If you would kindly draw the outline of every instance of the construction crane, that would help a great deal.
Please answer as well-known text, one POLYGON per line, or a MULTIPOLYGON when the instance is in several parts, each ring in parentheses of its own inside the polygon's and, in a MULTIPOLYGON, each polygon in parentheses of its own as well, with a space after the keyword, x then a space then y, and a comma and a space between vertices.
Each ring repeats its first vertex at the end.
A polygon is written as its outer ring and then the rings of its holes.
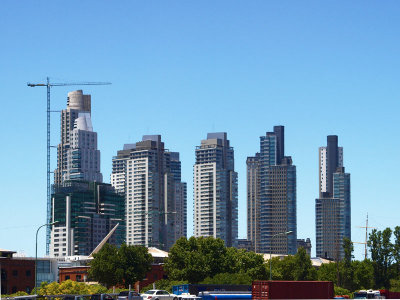
MULTIPOLYGON (((27 86, 32 87, 47 87, 47 220, 47 224, 51 223, 51 195, 50 174, 52 173, 50 170, 50 147, 51 149, 50 140, 50 128, 51 130, 50 121, 50 113, 52 112, 50 109, 50 98, 51 100, 50 93, 51 87, 60 86, 70 86, 93 85, 109 85, 112 83, 106 82, 82 82, 60 83, 50 83, 50 79, 48 76, 45 83, 27 83, 27 86)), ((50 230, 51 230, 50 225, 47 225, 46 236, 46 253, 48 256, 49 252, 50 230)))

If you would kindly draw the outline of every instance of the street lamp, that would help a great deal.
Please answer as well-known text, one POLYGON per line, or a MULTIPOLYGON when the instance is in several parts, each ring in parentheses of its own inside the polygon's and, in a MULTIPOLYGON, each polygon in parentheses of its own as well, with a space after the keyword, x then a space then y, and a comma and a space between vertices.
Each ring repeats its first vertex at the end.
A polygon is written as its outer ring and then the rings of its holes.
POLYGON ((272 263, 271 265, 272 257, 272 242, 274 237, 281 235, 288 235, 293 233, 293 231, 286 231, 288 232, 283 232, 272 235, 270 243, 270 257, 269 261, 270 269, 270 280, 272 280, 272 263))
POLYGON ((35 292, 37 295, 37 245, 38 233, 40 229, 41 228, 45 226, 50 226, 58 223, 58 221, 56 221, 51 223, 50 223, 39 226, 39 227, 36 232, 36 242, 35 259, 35 292))

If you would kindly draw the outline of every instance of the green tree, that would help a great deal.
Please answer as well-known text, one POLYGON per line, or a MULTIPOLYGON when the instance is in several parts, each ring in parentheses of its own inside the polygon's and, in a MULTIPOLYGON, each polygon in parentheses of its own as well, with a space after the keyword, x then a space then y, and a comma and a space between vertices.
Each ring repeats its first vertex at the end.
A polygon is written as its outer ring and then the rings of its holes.
POLYGON ((353 281, 354 287, 353 285, 353 290, 367 289, 371 289, 375 284, 374 279, 374 269, 373 264, 370 260, 366 259, 362 261, 353 261, 352 263, 352 267, 354 271, 354 277, 353 281))
POLYGON ((142 246, 130 246, 123 244, 119 249, 113 245, 107 244, 96 254, 94 254, 94 258, 90 264, 89 276, 93 279, 108 287, 119 284, 124 286, 127 288, 132 285, 137 281, 142 280, 145 276, 147 272, 151 269, 152 257, 148 252, 147 248, 142 246))
POLYGON ((297 250, 299 251, 294 256, 295 266, 293 271, 295 279, 295 280, 299 281, 316 280, 317 278, 317 273, 315 269, 312 265, 310 258, 311 257, 307 254, 305 249, 301 247, 297 250))
POLYGON ((263 256, 251 251, 247 251, 243 249, 238 249, 231 247, 227 249, 226 255, 225 272, 223 273, 242 273, 247 275, 254 280, 259 280, 266 279, 267 277, 266 269, 265 269, 263 256))
POLYGON ((198 238, 192 237, 188 239, 181 237, 170 249, 168 258, 165 264, 165 269, 168 275, 171 280, 186 280, 190 283, 197 283, 208 277, 212 277, 219 273, 224 272, 228 261, 227 258, 227 250, 224 245, 224 241, 220 239, 216 239, 212 237, 200 237, 198 238))
POLYGON ((150 253, 149 255, 147 248, 142 246, 129 246, 123 243, 118 250, 118 263, 116 272, 118 277, 123 279, 118 283, 124 284, 126 288, 133 286, 136 281, 139 281, 145 278, 147 272, 151 270, 151 263, 154 261, 150 253))
POLYGON ((37 295, 52 295, 73 294, 86 294, 103 293, 107 292, 107 288, 103 286, 99 285, 90 285, 82 282, 78 282, 70 280, 66 280, 60 284, 56 282, 53 282, 49 284, 46 282, 42 282, 37 295))
POLYGON ((391 291, 398 292, 400 292, 400 280, 392 279, 390 280, 391 290, 391 291))
POLYGON ((188 238, 183 237, 178 239, 169 252, 169 256, 165 264, 165 269, 168 274, 170 280, 186 280, 190 283, 198 283, 204 281, 207 277, 210 281, 218 274, 224 273, 239 274, 238 276, 242 278, 263 279, 267 279, 267 274, 264 261, 262 256, 250 251, 240 250, 232 247, 226 248, 223 240, 210 237, 188 238))
POLYGON ((90 268, 88 273, 89 277, 108 287, 117 285, 121 281, 116 272, 118 264, 118 248, 108 243, 106 243, 99 252, 93 255, 94 259, 90 263, 90 268))
POLYGON ((240 284, 251 285, 252 281, 252 279, 248 274, 243 272, 238 272, 240 273, 220 273, 211 278, 212 277, 207 277, 205 280, 200 283, 204 284, 237 284, 235 285, 240 284))
MULTIPOLYGON (((283 273, 283 265, 282 260, 278 257, 273 257, 271 260, 271 270, 272 276, 271 276, 273 280, 291 280, 289 279, 285 279, 283 273)), ((269 280, 270 274, 270 264, 269 258, 266 265, 265 263, 266 274, 267 272, 267 277, 269 280)), ((284 260, 287 258, 285 257, 283 260, 284 260)))
POLYGON ((374 228, 369 236, 368 245, 370 248, 372 261, 374 262, 375 276, 375 280, 376 288, 384 287, 386 289, 390 289, 389 267, 393 259, 393 245, 391 242, 391 237, 392 231, 390 228, 386 228, 383 232, 375 230, 374 228))
POLYGON ((344 252, 344 257, 341 263, 342 277, 341 275, 342 280, 342 284, 341 286, 349 290, 353 290, 354 282, 353 283, 354 276, 354 272, 352 264, 353 254, 354 248, 353 244, 350 239, 346 238, 343 239, 343 244, 342 244, 344 252))
POLYGON ((395 239, 393 246, 393 257, 395 261, 395 271, 397 279, 400 279, 400 226, 396 226, 393 232, 395 239))
POLYGON ((318 280, 323 281, 331 281, 335 283, 337 286, 337 268, 336 263, 323 263, 319 268, 317 272, 318 278, 318 280))
MULTIPOLYGON (((24 296, 28 296, 28 293, 27 293, 23 291, 17 291, 17 292, 8 296, 9 297, 13 297, 24 296)), ((4 296, 6 295, 2 295, 2 299, 3 297, 4 296)))
POLYGON ((334 294, 337 295, 345 295, 352 296, 352 293, 348 290, 342 287, 336 286, 334 286, 334 294))
MULTIPOLYGON (((281 276, 280 280, 295 280, 296 275, 294 271, 296 267, 296 260, 294 256, 290 255, 287 255, 289 256, 285 256, 281 261, 279 258, 277 265, 276 270, 281 276)), ((275 278, 274 276, 273 279, 278 279, 275 274, 275 278)))

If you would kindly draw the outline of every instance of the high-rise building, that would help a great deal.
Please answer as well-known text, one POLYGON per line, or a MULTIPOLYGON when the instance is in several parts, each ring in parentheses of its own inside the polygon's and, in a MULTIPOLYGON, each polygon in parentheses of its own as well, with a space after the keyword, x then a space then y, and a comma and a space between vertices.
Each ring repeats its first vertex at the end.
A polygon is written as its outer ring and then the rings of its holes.
POLYGON ((175 241, 179 238, 187 235, 187 183, 181 181, 181 163, 178 152, 170 152, 170 166, 175 185, 174 198, 175 196, 175 218, 176 218, 174 227, 175 235, 173 239, 175 241))
POLYGON ((121 245, 125 239, 125 201, 123 196, 117 195, 111 185, 102 183, 82 181, 76 181, 70 180, 54 186, 54 192, 52 195, 52 222, 59 222, 52 226, 50 249, 50 255, 53 257, 60 257, 76 255, 89 255, 95 248, 118 223, 119 225, 108 241, 108 242, 115 245, 121 245))
POLYGON ((203 236, 211 236, 216 238, 220 238, 225 241, 225 245, 229 247, 237 245, 238 227, 238 193, 237 174, 234 170, 234 151, 227 138, 227 133, 223 132, 217 133, 208 133, 206 140, 202 140, 200 145, 195 149, 196 161, 194 167, 194 234, 196 237, 203 236))
POLYGON ((186 191, 186 183, 181 181, 181 165, 178 152, 170 152, 165 148, 160 135, 144 135, 142 141, 132 144, 125 144, 123 150, 117 152, 117 156, 113 157, 113 165, 111 177, 111 185, 126 198, 126 217, 127 223, 126 240, 129 245, 136 245, 153 246, 166 250, 170 248, 179 237, 186 236, 186 204, 187 200, 186 191))
POLYGON ((293 165, 291 157, 284 155, 284 126, 275 126, 273 132, 267 132, 265 136, 260 136, 260 152, 253 157, 247 157, 247 201, 248 239, 251 241, 254 251, 259 252, 278 254, 296 254, 296 248, 297 230, 296 207, 296 166, 293 165), (290 234, 284 234, 290 231, 290 234))
POLYGON ((72 131, 70 131, 70 140, 69 147, 66 152, 67 163, 67 167, 64 172, 63 177, 63 181, 68 180, 77 180, 102 182, 102 175, 100 172, 100 152, 97 148, 97 133, 93 131, 90 113, 79 113, 74 122, 74 127, 72 131))
MULTIPOLYGON (((82 146, 82 139, 85 138, 86 145, 86 149, 97 149, 97 134, 93 133, 90 119, 91 109, 91 96, 83 94, 82 90, 76 90, 78 91, 69 92, 67 99, 67 108, 61 111, 61 129, 60 133, 61 141, 57 148, 57 168, 54 172, 54 184, 61 184, 66 179, 64 175, 68 172, 68 151, 72 145, 70 144, 74 143, 75 149, 80 146, 82 146), (92 134, 87 134, 90 138, 86 139, 86 134, 82 133, 79 132, 80 130, 92 132, 92 134), (78 123, 74 122, 83 113, 82 117, 78 123), (75 141, 77 137, 81 138, 79 142, 75 141), (75 129, 75 135, 70 134, 75 129)), ((95 170, 98 166, 92 164, 92 168, 95 170)), ((71 173, 73 164, 69 164, 71 168, 69 173, 71 173)), ((96 179, 98 179, 98 174, 95 175, 96 179)), ((79 158, 79 154, 74 156, 79 158)))
POLYGON ((109 232, 118 222, 119 226, 109 241, 118 245, 124 241, 125 235, 125 226, 124 221, 125 207, 124 198, 116 194, 111 185, 102 184, 102 175, 100 171, 100 152, 97 148, 97 133, 93 131, 91 116, 91 96, 83 94, 82 89, 68 93, 67 108, 61 111, 61 141, 58 147, 57 168, 54 172, 54 181, 51 204, 51 216, 47 216, 49 220, 60 222, 52 227, 47 237, 47 242, 50 246, 50 254, 56 256, 79 255, 88 255, 109 232))
POLYGON ((350 174, 345 172, 343 165, 343 148, 338 146, 338 136, 327 136, 327 147, 320 147, 319 150, 319 198, 316 199, 316 256, 338 260, 342 259, 344 255, 342 244, 345 237, 351 239, 351 212, 350 189, 350 174))
POLYGON ((260 242, 260 196, 259 192, 260 186, 260 178, 259 174, 260 170, 260 153, 256 153, 256 156, 252 157, 247 157, 246 166, 247 164, 247 239, 251 245, 251 249, 256 252, 259 252, 260 242))

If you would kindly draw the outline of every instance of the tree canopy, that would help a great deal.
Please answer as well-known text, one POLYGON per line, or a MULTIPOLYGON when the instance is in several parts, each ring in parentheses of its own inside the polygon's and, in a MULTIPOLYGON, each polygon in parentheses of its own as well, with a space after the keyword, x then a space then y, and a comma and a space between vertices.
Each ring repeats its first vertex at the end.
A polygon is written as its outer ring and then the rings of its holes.
POLYGON ((239 250, 235 248, 226 248, 223 240, 210 237, 189 238, 181 237, 169 251, 169 256, 165 265, 165 268, 171 280, 186 280, 190 283, 198 283, 206 279, 210 280, 218 274, 224 273, 227 274, 234 274, 238 273, 245 274, 251 278, 256 279, 266 279, 266 272, 263 257, 253 252, 248 252, 244 250, 239 250))
POLYGON ((153 258, 148 252, 147 248, 142 246, 130 246, 123 244, 120 248, 106 243, 101 250, 96 254, 93 255, 94 257, 90 264, 89 277, 107 286, 108 287, 116 285, 122 285, 127 288, 135 283, 135 282, 143 279, 148 271, 150 271, 153 258))
POLYGON ((55 282, 50 283, 42 282, 37 294, 40 295, 52 295, 75 294, 79 294, 84 295, 86 294, 105 293, 107 292, 107 288, 98 284, 92 285, 87 284, 82 282, 78 282, 70 280, 66 280, 61 283, 55 282))

